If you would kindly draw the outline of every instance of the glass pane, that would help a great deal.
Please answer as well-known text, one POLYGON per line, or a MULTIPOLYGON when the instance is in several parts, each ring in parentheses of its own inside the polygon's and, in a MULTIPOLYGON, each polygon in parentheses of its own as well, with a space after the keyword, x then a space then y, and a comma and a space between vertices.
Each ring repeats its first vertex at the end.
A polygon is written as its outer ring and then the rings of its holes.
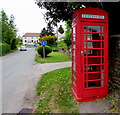
POLYGON ((104 79, 104 72, 102 72, 101 75, 101 79, 104 79))
POLYGON ((100 34, 88 34, 87 38, 88 42, 90 40, 100 40, 100 34))
POLYGON ((84 34, 84 40, 86 40, 86 34, 84 34))
POLYGON ((102 34, 104 31, 104 26, 102 26, 102 34))
POLYGON ((73 73, 74 77, 76 77, 76 72, 74 70, 73 73))
POLYGON ((100 32, 100 26, 88 26, 88 32, 100 32))
POLYGON ((104 64, 104 57, 102 57, 102 64, 104 64))
POLYGON ((76 44, 73 44, 73 48, 76 48, 76 44))
POLYGON ((76 71, 76 57, 74 55, 73 60, 73 70, 76 71))
POLYGON ((92 82, 88 82, 88 88, 100 87, 100 81, 90 81, 92 82))
MULTIPOLYGON (((91 50, 84 50, 84 56, 88 55, 89 56, 101 56, 100 53, 100 49, 95 50, 97 49, 93 49, 91 50), (88 53, 88 54, 87 55, 87 53, 88 53)), ((102 53, 102 55, 103 55, 103 54, 102 53)))
POLYGON ((87 32, 87 28, 85 24, 84 28, 84 32, 87 32))
POLYGON ((86 48, 86 42, 84 42, 84 48, 86 48))
POLYGON ((93 74, 88 74, 88 80, 96 80, 102 78, 100 77, 101 73, 91 73, 93 74))
POLYGON ((88 33, 87 40, 93 40, 92 37, 93 34, 89 34, 88 33))
POLYGON ((88 49, 89 48, 93 48, 93 42, 87 42, 88 49))
POLYGON ((83 87, 88 88, 88 83, 86 81, 84 85, 86 85, 83 87))
POLYGON ((76 50, 73 50, 73 56, 76 56, 76 50))
POLYGON ((89 66, 86 68, 88 72, 93 72, 100 71, 101 70, 101 66, 99 65, 92 65, 94 66, 89 66))
POLYGON ((91 41, 93 42, 89 41, 88 42, 84 42, 84 48, 103 48, 104 47, 104 43, 103 45, 104 42, 101 42, 102 45, 100 47, 100 41, 91 41))
POLYGON ((102 40, 104 40, 104 34, 102 34, 102 40))
POLYGON ((87 63, 85 60, 85 65, 86 63, 89 64, 100 64, 100 57, 91 57, 93 58, 88 58, 87 63))
POLYGON ((73 41, 77 40, 76 39, 76 35, 74 33, 73 37, 73 41))
POLYGON ((101 87, 104 87, 104 81, 102 79, 101 83, 101 87))
POLYGON ((76 85, 76 78, 74 78, 74 82, 76 85))
POLYGON ((102 42, 102 44, 101 48, 104 48, 104 42, 102 42))
POLYGON ((76 34, 76 27, 73 27, 73 34, 76 34))

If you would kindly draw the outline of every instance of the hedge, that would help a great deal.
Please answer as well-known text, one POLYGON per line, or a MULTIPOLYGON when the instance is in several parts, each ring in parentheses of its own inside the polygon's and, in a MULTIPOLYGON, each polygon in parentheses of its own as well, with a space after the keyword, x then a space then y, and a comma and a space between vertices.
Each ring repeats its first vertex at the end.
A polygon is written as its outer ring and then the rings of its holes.
POLYGON ((8 53, 9 51, 10 53, 11 48, 10 50, 10 45, 9 45, 5 43, 0 43, 0 56, 2 56, 8 53))

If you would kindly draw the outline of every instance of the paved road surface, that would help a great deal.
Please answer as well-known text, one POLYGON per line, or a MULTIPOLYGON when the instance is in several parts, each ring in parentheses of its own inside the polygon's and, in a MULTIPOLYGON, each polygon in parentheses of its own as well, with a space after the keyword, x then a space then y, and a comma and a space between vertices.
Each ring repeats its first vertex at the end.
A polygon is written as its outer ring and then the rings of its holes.
POLYGON ((28 88, 30 84, 30 82, 29 78, 31 74, 34 61, 35 53, 35 49, 29 47, 27 51, 18 51, 11 54, 9 54, 6 56, 2 57, 2 90, 2 112, 5 113, 11 113, 11 112, 15 113, 19 112, 21 108, 24 104, 24 100, 23 100, 25 93, 28 88))
POLYGON ((3 77, 2 82, 3 80, 3 84, 2 88, 3 92, 2 112, 5 113, 17 113, 23 108, 33 108, 33 104, 35 104, 37 100, 36 99, 36 95, 35 91, 36 85, 41 75, 47 72, 61 68, 69 67, 71 66, 71 62, 67 62, 49 63, 42 64, 34 62, 35 54, 35 50, 29 48, 27 52, 22 52, 18 51, 3 57, 3 77))

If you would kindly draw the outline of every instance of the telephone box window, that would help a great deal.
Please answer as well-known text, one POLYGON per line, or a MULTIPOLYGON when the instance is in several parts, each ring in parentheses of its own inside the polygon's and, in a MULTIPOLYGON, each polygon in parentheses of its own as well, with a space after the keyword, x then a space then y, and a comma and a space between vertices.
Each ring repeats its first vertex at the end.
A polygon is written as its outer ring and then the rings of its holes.
POLYGON ((100 32, 100 26, 90 26, 92 25, 88 26, 88 32, 100 32))
POLYGON ((87 32, 87 27, 88 26, 84 25, 84 32, 87 32))
POLYGON ((104 31, 104 26, 102 26, 102 34, 104 31))
POLYGON ((88 82, 88 88, 100 87, 100 81, 90 81, 92 82, 88 82))

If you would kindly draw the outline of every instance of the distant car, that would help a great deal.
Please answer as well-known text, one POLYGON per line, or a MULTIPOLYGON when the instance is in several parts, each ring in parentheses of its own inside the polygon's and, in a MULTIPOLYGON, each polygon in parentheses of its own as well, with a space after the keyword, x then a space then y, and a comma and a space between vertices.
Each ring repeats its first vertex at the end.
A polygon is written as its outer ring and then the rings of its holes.
POLYGON ((26 46, 21 46, 20 49, 20 51, 27 51, 27 50, 26 46))

